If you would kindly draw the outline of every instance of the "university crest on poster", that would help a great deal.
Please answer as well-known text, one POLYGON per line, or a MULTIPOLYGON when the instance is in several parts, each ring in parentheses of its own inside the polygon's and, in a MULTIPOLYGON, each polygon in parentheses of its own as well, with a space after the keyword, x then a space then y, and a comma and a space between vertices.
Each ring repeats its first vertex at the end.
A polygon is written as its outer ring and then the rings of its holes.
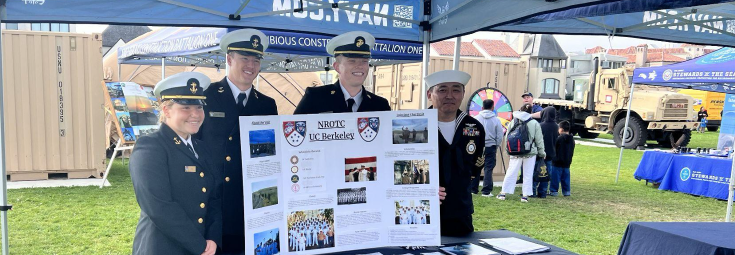
POLYGON ((283 124, 283 131, 285 137, 287 141, 291 146, 296 147, 300 145, 305 139, 306 135, 306 121, 284 121, 283 124))
POLYGON ((379 129, 380 125, 380 121, 378 117, 369 117, 365 118, 357 118, 358 126, 358 130, 362 139, 367 142, 372 142, 377 136, 379 129))

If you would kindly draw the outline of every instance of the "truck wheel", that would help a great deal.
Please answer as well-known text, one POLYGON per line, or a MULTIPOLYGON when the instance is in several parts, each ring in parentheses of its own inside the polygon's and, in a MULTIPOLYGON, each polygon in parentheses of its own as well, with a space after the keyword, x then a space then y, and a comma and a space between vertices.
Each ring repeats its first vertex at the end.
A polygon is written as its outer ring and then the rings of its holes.
POLYGON ((677 142, 680 142, 679 146, 680 146, 684 147, 688 145, 691 139, 691 130, 685 130, 681 131, 675 131, 670 134, 668 139, 669 143, 666 147, 673 148, 675 147, 677 142))
POLYGON ((720 128, 717 126, 708 126, 707 129, 709 131, 714 132, 718 130, 720 128))
POLYGON ((621 147, 623 143, 626 149, 634 149, 638 146, 641 146, 645 144, 647 136, 647 131, 644 127, 643 121, 637 117, 631 116, 628 129, 628 137, 623 138, 625 124, 625 120, 619 120, 615 125, 613 131, 613 135, 614 141, 617 147, 621 147))
POLYGON ((579 138, 592 139, 597 138, 599 135, 599 133, 593 133, 588 131, 590 130, 585 129, 581 128, 583 129, 579 129, 578 134, 581 137, 579 138))

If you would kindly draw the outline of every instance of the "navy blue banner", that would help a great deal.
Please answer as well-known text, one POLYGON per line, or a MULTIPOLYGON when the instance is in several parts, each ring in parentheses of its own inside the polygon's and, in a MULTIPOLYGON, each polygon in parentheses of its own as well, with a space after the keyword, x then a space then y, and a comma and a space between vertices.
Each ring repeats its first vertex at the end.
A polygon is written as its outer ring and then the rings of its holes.
POLYGON ((422 18, 423 2, 416 0, 393 0, 373 1, 351 0, 320 0, 312 1, 290 0, 260 0, 244 1, 222 0, 177 0, 169 1, 147 0, 105 1, 73 0, 14 0, 5 2, 6 8, 2 18, 2 22, 21 23, 54 22, 60 23, 129 24, 163 26, 198 26, 241 27, 331 34, 336 35, 351 31, 365 31, 373 34, 380 38, 418 42, 422 41, 422 34, 417 22, 422 18), (332 3, 338 3, 340 8, 332 8, 332 3))
MULTIPOLYGON (((219 40, 230 30, 223 28, 165 28, 153 32, 144 38, 124 46, 118 49, 118 58, 122 62, 136 58, 178 57, 201 54, 206 55, 210 58, 216 58, 219 51, 219 40)), ((265 52, 290 55, 299 56, 329 56, 326 51, 326 46, 332 36, 317 35, 302 33, 261 30, 268 37, 269 47, 265 52)), ((423 50, 422 44, 417 43, 382 40, 376 40, 376 44, 372 49, 373 59, 421 61, 423 50)))
POLYGON ((728 187, 730 180, 730 172, 732 161, 724 158, 703 158, 692 155, 675 155, 659 187, 662 190, 668 190, 703 196, 716 198, 726 200, 728 195, 728 187))

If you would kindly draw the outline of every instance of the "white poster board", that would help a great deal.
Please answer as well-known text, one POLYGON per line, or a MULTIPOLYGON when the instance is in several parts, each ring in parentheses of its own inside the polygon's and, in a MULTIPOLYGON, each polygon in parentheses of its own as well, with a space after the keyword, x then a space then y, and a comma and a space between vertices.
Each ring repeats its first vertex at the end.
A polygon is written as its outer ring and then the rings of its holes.
POLYGON ((438 179, 437 117, 435 110, 403 111, 278 116, 240 117, 240 126, 243 160, 246 254, 316 254, 388 246, 440 246, 438 179))

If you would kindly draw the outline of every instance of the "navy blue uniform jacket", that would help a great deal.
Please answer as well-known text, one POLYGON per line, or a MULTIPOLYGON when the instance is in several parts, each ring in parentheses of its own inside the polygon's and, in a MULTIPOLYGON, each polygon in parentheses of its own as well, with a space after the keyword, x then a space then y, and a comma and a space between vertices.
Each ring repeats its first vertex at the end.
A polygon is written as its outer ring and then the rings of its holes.
POLYGON ((278 114, 275 100, 252 88, 244 109, 238 106, 225 77, 221 81, 210 84, 204 93, 207 98, 205 108, 205 120, 197 136, 206 143, 210 151, 218 180, 221 185, 218 189, 223 191, 223 243, 222 250, 227 252, 238 251, 244 251, 244 210, 242 166, 239 123, 239 116, 253 116, 274 115, 278 114))
MULTIPOLYGON (((464 112, 458 110, 456 120, 455 133, 451 146, 439 131, 439 185, 445 188, 447 194, 440 207, 440 214, 442 219, 459 218, 470 216, 474 211, 471 193, 471 181, 473 177, 479 176, 484 164, 485 135, 484 128, 480 122, 469 116, 464 112)), ((442 232, 448 231, 442 228, 442 232)))
MULTIPOLYGON (((295 109, 294 114, 336 113, 352 112, 352 110, 347 108, 346 101, 338 80, 336 83, 317 87, 310 87, 305 90, 305 94, 295 109)), ((390 111, 391 109, 387 100, 384 98, 367 91, 363 87, 362 91, 362 100, 356 112, 386 111, 390 111)))
POLYGON ((207 240, 214 240, 220 247, 222 228, 220 195, 215 188, 216 182, 208 157, 207 150, 200 140, 192 139, 193 147, 199 156, 198 160, 175 132, 165 124, 161 124, 160 130, 139 138, 131 155, 129 169, 135 193, 141 212, 133 243, 133 254, 201 254, 205 249, 207 240))

